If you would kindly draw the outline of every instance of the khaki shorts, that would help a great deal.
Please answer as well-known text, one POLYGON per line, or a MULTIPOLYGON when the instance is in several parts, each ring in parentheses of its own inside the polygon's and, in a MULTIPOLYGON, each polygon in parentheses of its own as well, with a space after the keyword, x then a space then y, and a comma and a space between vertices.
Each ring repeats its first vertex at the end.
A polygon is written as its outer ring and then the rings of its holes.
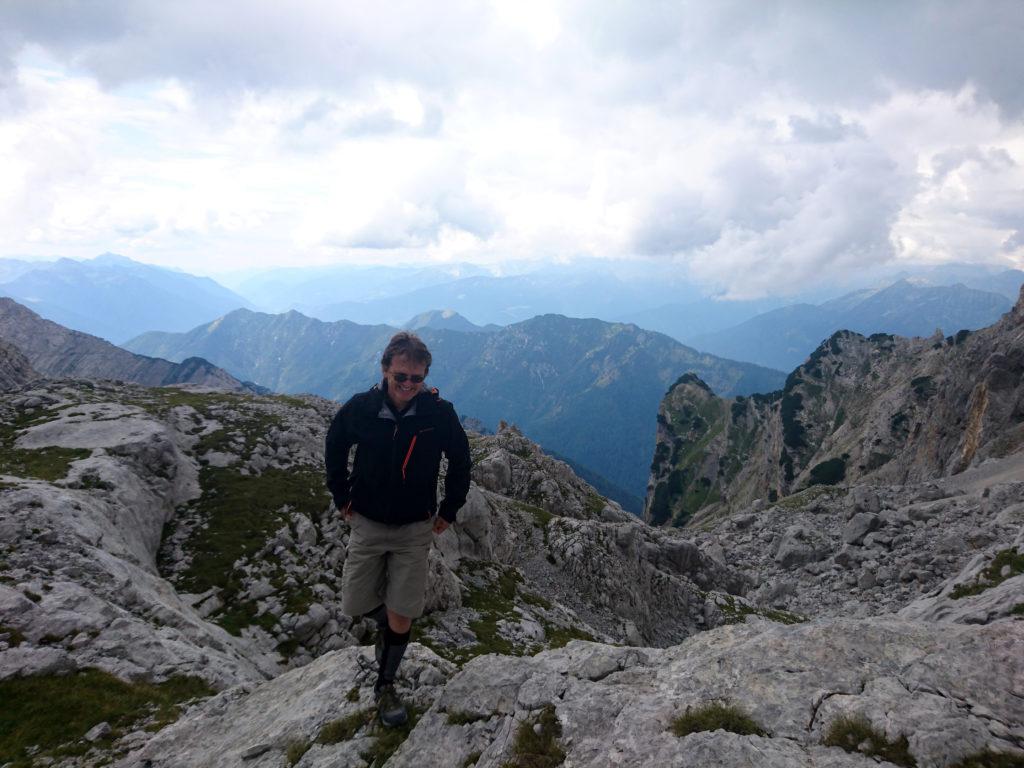
POLYGON ((360 616, 383 604, 392 611, 408 618, 416 618, 422 615, 424 608, 428 566, 428 555, 434 536, 432 519, 398 526, 385 525, 355 513, 350 518, 351 530, 342 578, 342 606, 344 613, 350 616, 360 616))

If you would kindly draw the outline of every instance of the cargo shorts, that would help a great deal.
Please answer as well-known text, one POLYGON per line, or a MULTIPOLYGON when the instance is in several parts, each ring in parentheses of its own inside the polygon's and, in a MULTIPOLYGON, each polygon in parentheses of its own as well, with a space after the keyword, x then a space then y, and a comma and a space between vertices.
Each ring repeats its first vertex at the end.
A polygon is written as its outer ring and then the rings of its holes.
POLYGON ((433 538, 433 518, 404 525, 385 525, 353 512, 350 518, 350 534, 347 553, 343 568, 342 585, 342 609, 348 616, 362 616, 384 603, 390 611, 409 618, 418 618, 424 611, 428 569, 428 557, 433 538))

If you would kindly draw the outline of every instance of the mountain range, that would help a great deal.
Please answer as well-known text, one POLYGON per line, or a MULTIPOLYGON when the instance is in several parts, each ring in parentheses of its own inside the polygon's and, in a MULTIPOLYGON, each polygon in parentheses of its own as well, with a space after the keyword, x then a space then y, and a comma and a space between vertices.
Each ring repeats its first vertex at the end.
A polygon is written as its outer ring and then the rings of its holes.
POLYGON ((104 254, 91 260, 81 261, 64 258, 48 262, 29 262, 18 260, 0 260, 0 295, 11 298, 39 314, 64 326, 118 343, 149 330, 186 330, 235 309, 252 306, 248 300, 230 291, 211 279, 141 263, 113 254, 104 254))
MULTIPOLYGON (((653 445, 653 416, 666 387, 685 371, 694 371, 724 395, 752 393, 780 387, 783 373, 702 354, 668 337, 630 325, 545 314, 489 333, 426 328, 421 333, 435 357, 428 381, 455 403, 459 413, 479 419, 493 431, 503 419, 514 422, 533 439, 639 497, 645 488, 653 445)), ((344 321, 325 323, 294 311, 275 316, 241 309, 184 334, 148 333, 125 344, 128 350, 175 360, 201 355, 244 379, 258 382, 278 392, 308 392, 340 400, 369 387, 378 377, 380 352, 396 329, 385 325, 366 326, 344 321)))
POLYGON ((714 332, 685 336, 686 343, 718 355, 788 370, 801 363, 822 341, 838 330, 851 330, 862 334, 887 333, 904 336, 929 336, 937 329, 946 335, 963 329, 974 330, 992 324, 1013 305, 1003 294, 971 288, 961 284, 949 286, 919 285, 904 279, 880 289, 862 289, 818 305, 795 304, 777 308, 751 318, 735 326, 714 332))

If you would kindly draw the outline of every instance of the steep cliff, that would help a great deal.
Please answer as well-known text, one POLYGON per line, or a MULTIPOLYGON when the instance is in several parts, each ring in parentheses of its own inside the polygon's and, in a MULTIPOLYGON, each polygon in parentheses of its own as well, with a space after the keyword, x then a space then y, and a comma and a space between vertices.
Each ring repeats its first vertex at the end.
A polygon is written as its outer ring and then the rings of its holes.
POLYGON ((975 333, 961 332, 953 336, 907 339, 881 334, 866 337, 847 331, 837 332, 789 375, 782 391, 748 397, 718 398, 693 376, 684 376, 668 391, 659 408, 657 440, 645 513, 651 523, 682 525, 695 518, 743 508, 759 498, 772 501, 811 485, 830 485, 844 482, 903 483, 954 475, 991 458, 1006 457, 1024 448, 1024 291, 1014 308, 994 325, 975 333))

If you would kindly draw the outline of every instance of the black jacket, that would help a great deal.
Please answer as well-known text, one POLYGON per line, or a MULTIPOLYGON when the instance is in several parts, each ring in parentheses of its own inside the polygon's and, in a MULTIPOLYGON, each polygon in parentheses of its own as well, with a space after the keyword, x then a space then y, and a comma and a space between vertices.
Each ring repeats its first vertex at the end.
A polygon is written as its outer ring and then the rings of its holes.
POLYGON ((447 456, 448 465, 439 515, 449 522, 454 522, 458 510, 465 502, 469 487, 471 462, 468 439, 451 403, 440 398, 435 390, 424 391, 416 396, 403 415, 397 416, 385 401, 385 391, 376 385, 367 392, 353 396, 336 414, 327 434, 325 452, 327 485, 339 510, 350 502, 355 513, 385 524, 400 525, 431 518, 437 510, 437 481, 442 452, 447 456), (348 473, 348 455, 353 444, 357 446, 352 473, 348 473))

